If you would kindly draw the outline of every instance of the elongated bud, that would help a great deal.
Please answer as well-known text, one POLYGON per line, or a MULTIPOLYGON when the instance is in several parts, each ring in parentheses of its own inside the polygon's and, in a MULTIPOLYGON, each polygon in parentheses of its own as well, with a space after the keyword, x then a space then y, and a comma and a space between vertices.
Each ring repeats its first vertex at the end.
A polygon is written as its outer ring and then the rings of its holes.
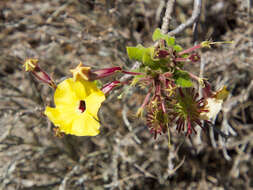
POLYGON ((76 80, 81 80, 79 79, 93 81, 99 79, 109 76, 110 76, 118 72, 120 72, 124 74, 135 75, 141 75, 144 73, 133 72, 125 71, 120 67, 116 67, 106 68, 98 70, 91 70, 91 68, 89 67, 82 66, 82 63, 81 63, 74 69, 73 69, 69 71, 73 74, 73 78, 76 82, 76 80))
POLYGON ((23 65, 25 67, 25 71, 30 72, 31 72, 34 77, 41 82, 46 84, 55 89, 56 89, 56 85, 55 83, 49 75, 43 70, 39 67, 38 63, 38 59, 34 59, 30 58, 32 59, 27 59, 23 65))
POLYGON ((141 117, 143 116, 143 112, 145 107, 149 102, 150 96, 151 96, 151 92, 149 92, 146 96, 141 106, 137 111, 136 116, 140 118, 141 117))
POLYGON ((121 72, 122 70, 122 68, 120 67, 114 67, 110 68, 106 68, 94 71, 92 71, 92 74, 94 74, 92 80, 94 80, 102 78, 113 75, 114 74, 117 72, 121 72))
POLYGON ((103 86, 102 89, 101 89, 104 94, 106 94, 110 92, 113 88, 121 85, 121 82, 119 81, 115 81, 108 83, 103 86))
POLYGON ((111 68, 107 68, 99 70, 93 71, 91 73, 91 79, 94 80, 95 80, 109 76, 110 76, 118 72, 120 72, 124 74, 135 75, 143 75, 143 73, 136 72, 126 71, 121 69, 123 68, 119 67, 113 67, 111 68))

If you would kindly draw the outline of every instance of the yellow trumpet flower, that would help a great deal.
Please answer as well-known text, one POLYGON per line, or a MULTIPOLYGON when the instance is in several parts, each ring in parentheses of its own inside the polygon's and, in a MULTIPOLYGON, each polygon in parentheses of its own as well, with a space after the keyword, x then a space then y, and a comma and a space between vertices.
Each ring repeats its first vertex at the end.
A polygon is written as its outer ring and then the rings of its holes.
POLYGON ((101 103, 105 100, 105 96, 103 92, 97 88, 97 87, 94 83, 89 81, 81 80, 74 81, 74 78, 69 78, 60 83, 57 87, 55 92, 54 97, 55 108, 50 107, 46 107, 44 114, 58 127, 61 132, 68 134, 79 136, 95 136, 99 134, 100 123, 97 114, 101 105, 101 103))

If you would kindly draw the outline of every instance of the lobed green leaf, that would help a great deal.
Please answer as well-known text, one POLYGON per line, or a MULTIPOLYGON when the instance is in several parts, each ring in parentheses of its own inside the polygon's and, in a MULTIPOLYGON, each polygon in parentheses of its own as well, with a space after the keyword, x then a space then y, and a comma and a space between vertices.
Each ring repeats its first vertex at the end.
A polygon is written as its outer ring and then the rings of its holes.
POLYGON ((169 37, 168 35, 162 34, 160 29, 158 27, 154 32, 152 36, 152 40, 154 41, 158 40, 163 39, 166 41, 168 46, 174 46, 175 44, 175 38, 173 37, 169 37))
POLYGON ((176 52, 178 52, 182 51, 183 48, 179 45, 174 45, 173 48, 176 52))
POLYGON ((131 60, 135 60, 141 62, 144 54, 147 50, 147 48, 146 48, 139 44, 140 45, 138 45, 135 47, 126 47, 128 56, 131 60))
POLYGON ((176 84, 182 87, 189 87, 193 86, 193 84, 188 73, 184 71, 182 71, 176 70, 174 73, 173 78, 174 76, 175 82, 176 84))

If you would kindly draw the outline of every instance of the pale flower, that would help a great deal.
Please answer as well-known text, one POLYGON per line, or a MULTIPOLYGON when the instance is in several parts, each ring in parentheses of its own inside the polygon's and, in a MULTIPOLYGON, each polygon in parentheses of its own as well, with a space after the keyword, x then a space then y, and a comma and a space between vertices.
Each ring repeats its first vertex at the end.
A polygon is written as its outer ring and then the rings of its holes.
POLYGON ((221 110, 224 99, 226 99, 229 93, 226 89, 226 87, 223 87, 222 89, 216 92, 213 96, 206 99, 206 102, 205 109, 209 111, 201 113, 200 117, 205 120, 211 120, 215 118, 221 110))

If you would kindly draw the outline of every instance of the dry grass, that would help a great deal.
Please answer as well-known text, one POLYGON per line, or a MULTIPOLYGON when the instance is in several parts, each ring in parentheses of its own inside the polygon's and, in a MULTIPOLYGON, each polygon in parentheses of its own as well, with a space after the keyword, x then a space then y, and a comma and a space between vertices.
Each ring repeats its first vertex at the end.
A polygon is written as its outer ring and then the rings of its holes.
MULTIPOLYGON (((7 190, 17 189, 21 190, 30 189, 34 190, 51 189, 67 190, 90 189, 98 190, 103 189, 216 189, 253 189, 253 162, 251 158, 253 151, 253 35, 252 12, 247 0, 224 1, 204 1, 202 12, 198 28, 198 40, 210 39, 217 40, 235 40, 234 44, 215 48, 201 53, 204 76, 209 78, 215 88, 227 85, 231 93, 215 123, 221 130, 230 134, 230 138, 226 142, 210 129, 188 139, 172 130, 172 145, 169 149, 166 135, 159 136, 157 140, 153 139, 143 121, 137 119, 133 116, 141 102, 144 92, 139 89, 131 90, 123 100, 117 100, 117 91, 111 95, 101 109, 102 132, 98 137, 82 137, 66 136, 62 138, 53 137, 52 124, 42 115, 45 104, 52 104, 52 90, 40 84, 26 73, 22 72, 22 63, 25 58, 32 57, 39 58, 41 66, 59 81, 69 74, 69 69, 74 67, 81 61, 87 65, 97 68, 119 65, 130 69, 131 65, 126 55, 125 46, 139 43, 150 44, 152 31, 161 24, 164 11, 159 4, 159 0, 135 1, 71 0, 67 1, 61 0, 44 1, 34 0, 1 0, 0 5, 0 158, 0 189, 7 190)), ((170 26, 171 30, 191 15, 192 5, 186 1, 177 1, 170 26)), ((190 28, 179 34, 178 40, 184 47, 190 47, 192 38, 192 30, 190 28)), ((190 68, 198 75, 200 65, 195 65, 190 68)))

